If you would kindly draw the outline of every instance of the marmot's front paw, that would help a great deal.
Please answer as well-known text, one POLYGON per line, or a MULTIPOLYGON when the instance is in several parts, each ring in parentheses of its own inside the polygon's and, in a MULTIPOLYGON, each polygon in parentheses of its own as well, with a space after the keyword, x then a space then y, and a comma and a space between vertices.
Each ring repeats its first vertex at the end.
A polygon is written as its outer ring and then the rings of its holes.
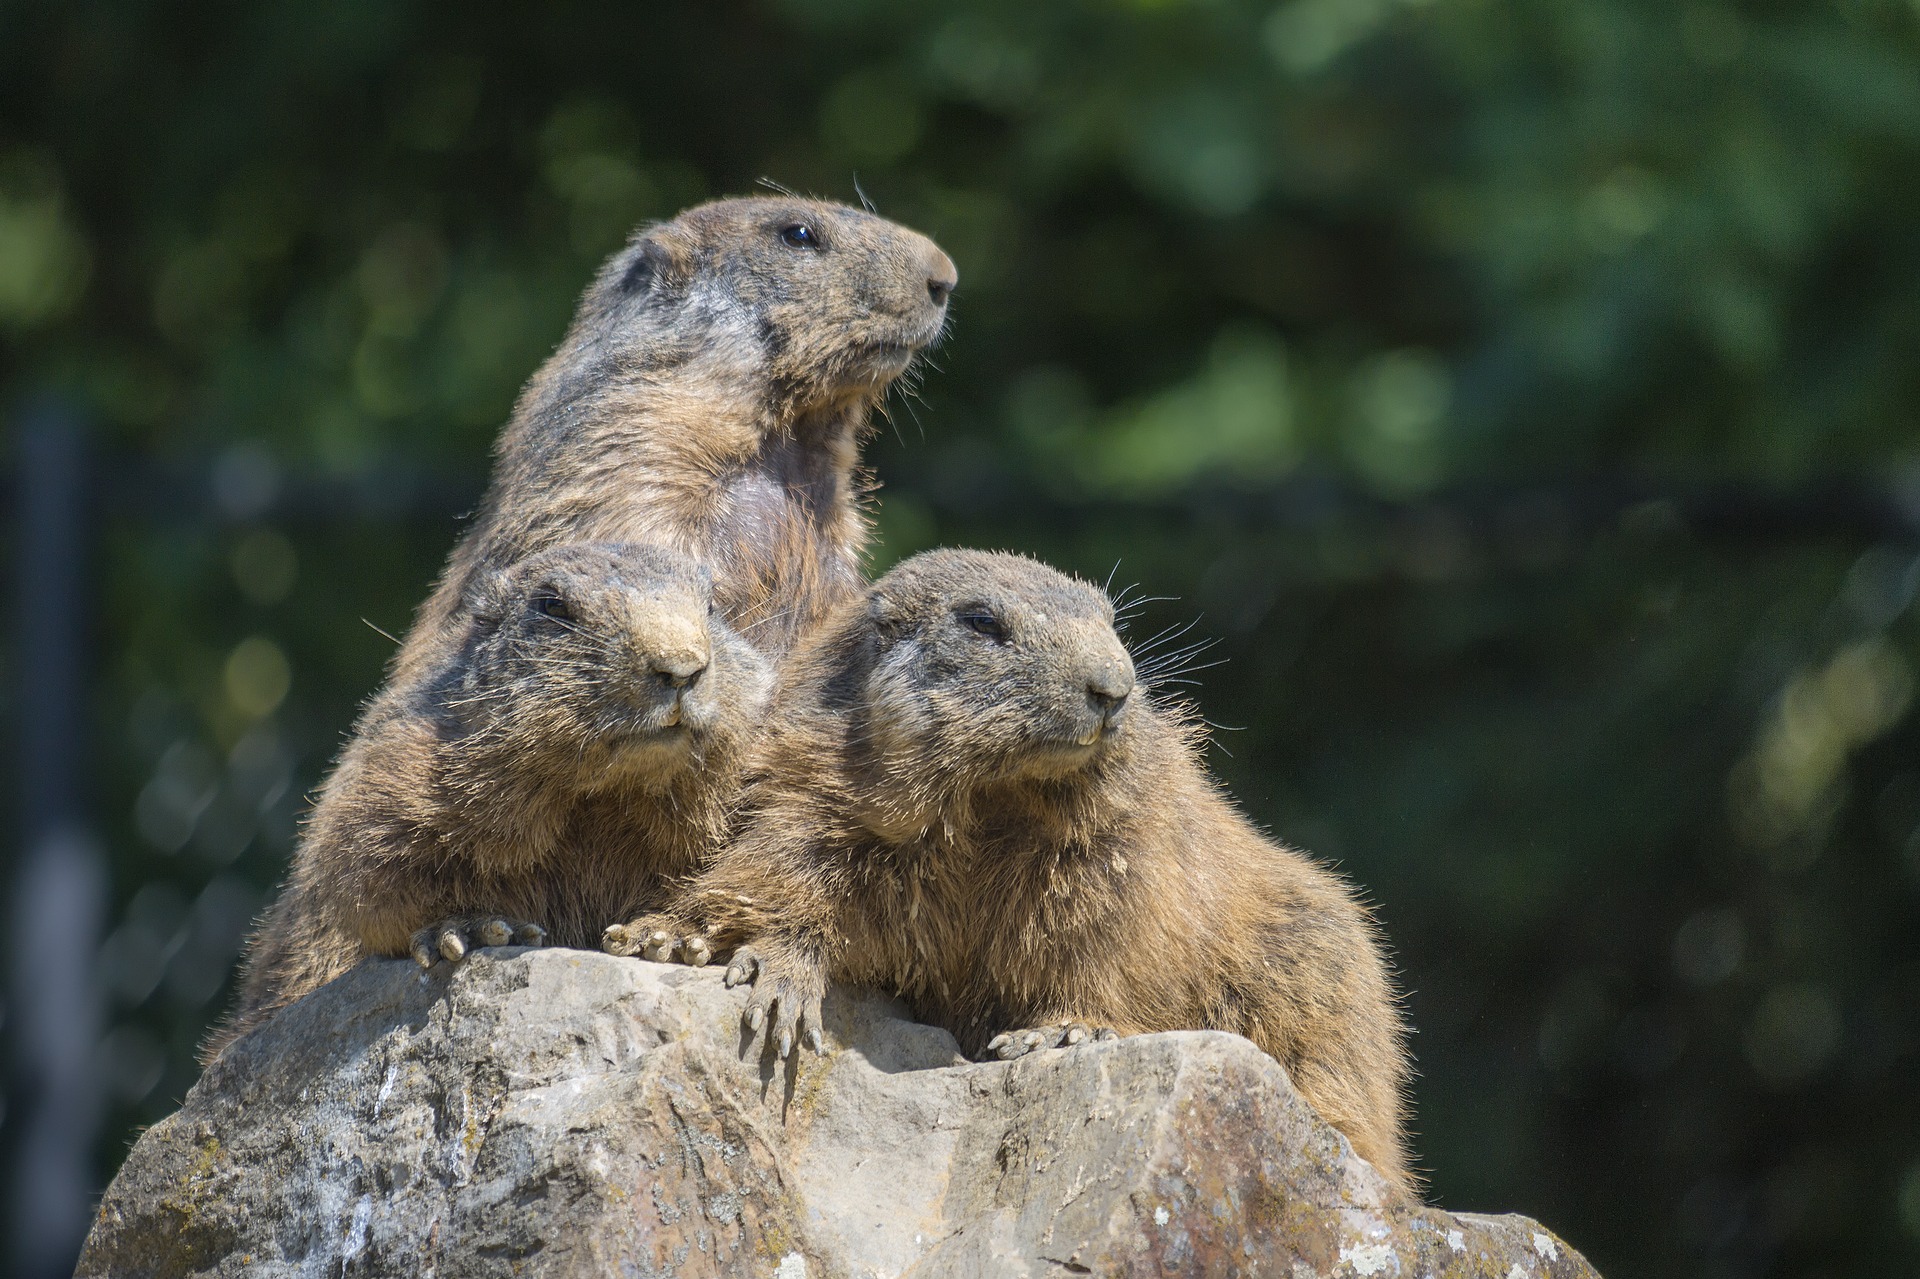
POLYGON ((748 1032, 758 1032, 765 1024, 769 1042, 782 1060, 788 1057, 796 1043, 804 1043, 817 1054, 824 1054, 822 1006, 826 975, 817 965, 742 946, 735 952, 723 979, 728 988, 750 983, 755 988, 742 1017, 748 1032))
POLYGON ((696 967, 704 966, 712 957, 712 948, 707 938, 700 934, 678 934, 665 916, 651 915, 637 918, 629 923, 612 925, 603 931, 602 949, 613 955, 627 957, 637 956, 655 962, 677 962, 696 967))
POLYGON ((1087 1041, 1107 1041, 1119 1038, 1118 1032, 1109 1027, 1097 1027, 1081 1021, 1069 1021, 1052 1025, 1008 1031, 995 1036, 987 1045, 987 1053, 1001 1060, 1010 1060, 1038 1050, 1069 1047, 1087 1041))
POLYGON ((544 945, 547 932, 538 924, 491 915, 464 915, 448 918, 416 932, 411 939, 410 953, 422 967, 431 967, 438 959, 459 962, 474 948, 515 945, 536 947, 544 945))

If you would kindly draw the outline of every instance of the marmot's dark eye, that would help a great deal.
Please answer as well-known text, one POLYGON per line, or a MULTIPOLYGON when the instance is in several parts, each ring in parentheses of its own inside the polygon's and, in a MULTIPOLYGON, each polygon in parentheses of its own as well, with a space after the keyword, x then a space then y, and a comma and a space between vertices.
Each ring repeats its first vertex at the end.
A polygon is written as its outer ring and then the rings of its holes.
POLYGON ((570 621, 574 618, 571 610, 564 600, 556 596, 540 596, 531 601, 535 611, 544 616, 561 621, 570 621))
POLYGON ((958 620, 961 624, 979 635, 998 641, 1003 642, 1007 639, 1007 633, 1000 619, 990 612, 976 610, 959 614, 958 620))
POLYGON ((781 239, 788 246, 797 249, 821 249, 822 245, 816 232, 806 224, 796 223, 783 227, 779 233, 781 239))

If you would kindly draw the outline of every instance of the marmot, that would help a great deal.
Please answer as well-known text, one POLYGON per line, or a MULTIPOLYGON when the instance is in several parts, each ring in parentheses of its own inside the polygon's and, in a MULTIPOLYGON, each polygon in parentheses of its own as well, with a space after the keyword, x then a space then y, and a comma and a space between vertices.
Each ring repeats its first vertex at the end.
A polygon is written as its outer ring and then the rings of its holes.
POLYGON ((269 1013, 339 975, 368 955, 460 960, 472 947, 516 943, 598 947, 606 925, 661 906, 670 880, 696 871, 726 835, 746 751, 771 689, 769 663, 714 614, 712 578, 689 556, 663 548, 604 544, 559 546, 476 580, 462 606, 464 625, 447 661, 391 685, 374 701, 321 793, 283 891, 250 943, 237 1013, 208 1046, 207 1058, 269 1013))
POLYGON ((1300 1094, 1394 1184, 1412 1187, 1403 1142, 1404 1030, 1371 916, 1339 878, 1298 852, 1263 837, 1225 798, 1198 758, 1202 733, 1189 709, 1156 703, 1115 631, 1113 606, 1102 591, 1021 556, 946 550, 909 558, 801 643, 779 680, 738 837, 648 929, 698 939, 695 956, 736 947, 726 981, 756 985, 745 1016, 785 1056, 797 1039, 820 1048, 820 1001, 829 979, 884 987, 906 998, 921 1017, 951 1030, 969 1054, 1009 1056, 1097 1037, 1187 1028, 1239 1032, 1285 1065, 1300 1094))
POLYGON ((397 676, 439 660, 439 634, 475 576, 557 543, 583 541, 647 542, 675 546, 711 566, 720 613, 758 648, 777 657, 833 604, 864 585, 859 560, 867 534, 857 453, 873 406, 916 355, 941 335, 957 268, 931 239, 869 213, 826 202, 781 197, 719 200, 640 231, 605 264, 584 294, 562 344, 525 387, 498 445, 490 489, 396 661, 397 676))

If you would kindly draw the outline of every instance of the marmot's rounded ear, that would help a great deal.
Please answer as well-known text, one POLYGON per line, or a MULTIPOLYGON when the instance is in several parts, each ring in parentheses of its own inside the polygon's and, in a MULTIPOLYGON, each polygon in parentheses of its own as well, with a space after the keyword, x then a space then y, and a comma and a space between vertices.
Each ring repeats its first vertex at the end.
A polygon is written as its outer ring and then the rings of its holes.
POLYGON ((514 594, 509 584, 509 572, 497 569, 484 572, 475 577, 464 593, 463 600, 466 611, 478 622, 485 625, 498 623, 512 606, 514 594))
POLYGON ((691 245, 680 230, 670 224, 663 224, 649 229, 636 238, 630 259, 620 279, 620 291, 629 294, 645 292, 662 287, 672 288, 684 284, 691 274, 693 253, 691 245))
POLYGON ((883 638, 890 640, 897 636, 906 624, 906 616, 895 601, 876 590, 869 592, 867 610, 868 621, 883 638))

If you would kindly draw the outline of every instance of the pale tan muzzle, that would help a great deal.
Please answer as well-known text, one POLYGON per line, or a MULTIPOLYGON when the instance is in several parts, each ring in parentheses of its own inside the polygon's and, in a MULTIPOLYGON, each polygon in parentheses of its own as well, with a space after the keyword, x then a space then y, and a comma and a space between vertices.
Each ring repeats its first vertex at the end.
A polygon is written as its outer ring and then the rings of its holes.
POLYGON ((1122 711, 1135 686, 1135 669, 1130 655, 1108 627, 1088 622, 1075 626, 1072 637, 1072 670, 1078 673, 1078 682, 1091 714, 1087 730, 1078 741, 1078 745, 1091 746, 1105 734, 1122 711))
POLYGON ((633 650, 641 674, 650 679, 657 679, 675 694, 667 723, 679 723, 682 696, 694 686, 711 662, 711 643, 704 621, 681 613, 667 613, 635 618, 633 650))

